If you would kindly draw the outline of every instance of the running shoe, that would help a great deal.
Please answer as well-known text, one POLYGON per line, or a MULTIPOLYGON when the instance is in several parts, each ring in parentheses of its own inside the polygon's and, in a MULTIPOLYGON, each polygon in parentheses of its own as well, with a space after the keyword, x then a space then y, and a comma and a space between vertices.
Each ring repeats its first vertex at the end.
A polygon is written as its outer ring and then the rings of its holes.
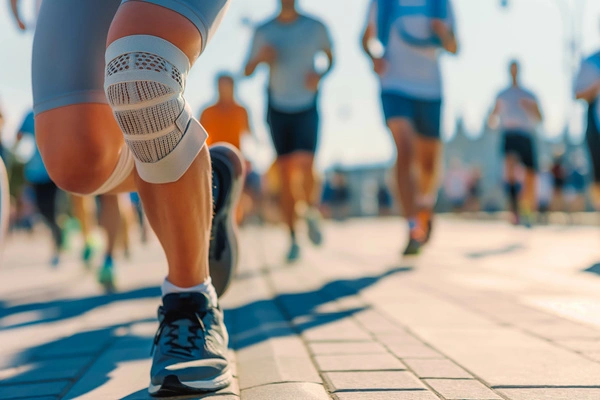
POLYGON ((238 202, 242 192, 244 183, 244 168, 242 157, 236 148, 228 144, 220 143, 209 148, 212 162, 214 214, 212 226, 209 255, 209 265, 212 282, 219 297, 226 291, 231 282, 237 268, 239 256, 238 248, 236 212, 238 202))
POLYGON ((423 246, 426 235, 421 228, 418 227, 413 229, 409 233, 409 237, 407 245, 403 253, 404 256, 418 255, 420 252, 423 246))
POLYGON ((424 239, 422 244, 424 245, 428 243, 430 239, 433 226, 433 210, 423 210, 419 212, 418 219, 422 227, 424 227, 425 233, 424 239))
POLYGON ((316 246, 322 245, 323 239, 320 224, 321 226, 321 215, 317 209, 312 208, 307 211, 306 216, 306 221, 308 229, 308 235, 311 242, 316 246))
POLYGON ((163 306, 159 307, 158 316, 160 324, 154 340, 153 355, 149 393, 155 396, 173 396, 215 391, 227 387, 232 381, 232 374, 227 357, 228 335, 224 323, 222 310, 211 306, 208 297, 202 293, 179 293, 166 295, 163 299, 163 306))
POLYGON ((107 293, 113 293, 116 289, 115 285, 114 270, 114 265, 112 257, 107 255, 103 264, 98 273, 98 281, 104 288, 107 293))
POLYGON ((86 269, 90 269, 91 268, 94 251, 93 247, 90 243, 86 243, 83 250, 81 258, 84 265, 86 269))
POLYGON ((296 261, 300 258, 300 248, 297 242, 293 241, 292 242, 286 258, 287 262, 288 263, 292 263, 296 261))

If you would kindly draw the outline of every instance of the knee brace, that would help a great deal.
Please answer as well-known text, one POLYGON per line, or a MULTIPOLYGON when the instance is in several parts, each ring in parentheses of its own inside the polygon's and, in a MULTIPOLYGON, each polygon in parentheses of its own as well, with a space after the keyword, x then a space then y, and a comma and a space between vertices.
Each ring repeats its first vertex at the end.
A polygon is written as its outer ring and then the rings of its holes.
POLYGON ((109 103, 124 135, 125 140, 134 156, 138 173, 144 181, 157 184, 176 182, 185 173, 197 156, 208 136, 205 130, 193 116, 190 108, 183 97, 186 79, 191 64, 184 53, 170 42, 154 36, 136 35, 122 38, 112 43, 106 50, 106 62, 105 91, 109 103))

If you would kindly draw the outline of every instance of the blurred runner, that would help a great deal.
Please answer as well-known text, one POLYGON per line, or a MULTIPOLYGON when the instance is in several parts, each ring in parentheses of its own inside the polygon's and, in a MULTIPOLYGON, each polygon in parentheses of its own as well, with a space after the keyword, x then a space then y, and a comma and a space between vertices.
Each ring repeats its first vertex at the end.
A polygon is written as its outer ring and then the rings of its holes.
POLYGON ((304 198, 309 206, 305 216, 309 231, 309 239, 316 245, 322 244, 322 236, 319 224, 320 216, 317 209, 319 195, 313 169, 315 153, 317 149, 319 125, 318 94, 321 80, 333 67, 332 43, 327 29, 322 22, 298 12, 295 0, 281 0, 281 9, 277 17, 258 27, 254 35, 248 61, 245 68, 246 77, 252 75, 260 64, 267 64, 270 74, 268 90, 268 121, 274 146, 277 154, 277 165, 280 170, 282 183, 281 200, 281 211, 290 233, 290 246, 287 256, 289 263, 300 258, 300 249, 296 235, 297 206, 300 198, 304 198), (327 70, 318 73, 315 68, 315 58, 323 52, 328 58, 327 70), (294 194, 293 175, 297 169, 302 182, 300 186, 301 194, 294 194))
POLYGON ((442 145, 440 138, 442 83, 439 57, 443 50, 456 55, 458 46, 455 34, 455 22, 451 0, 429 0, 417 2, 410 0, 371 0, 366 31, 363 36, 363 48, 373 63, 373 68, 380 78, 382 91, 381 95, 384 117, 395 141, 397 153, 396 176, 401 206, 409 226, 409 239, 404 255, 417 254, 430 237, 432 228, 433 214, 439 187, 439 173, 442 145), (383 55, 378 54, 372 42, 377 39, 384 49, 383 55), (418 180, 414 178, 414 169, 418 170, 418 180))
POLYGON ((443 187, 445 195, 450 202, 453 210, 456 213, 464 211, 465 203, 468 195, 469 175, 468 171, 463 166, 459 158, 452 158, 449 167, 445 174, 443 187))
POLYGON ((139 1, 103 0, 43 1, 33 48, 33 88, 37 141, 46 167, 59 186, 72 193, 91 195, 126 193, 137 190, 145 205, 145 210, 166 254, 169 270, 162 287, 163 297, 158 313, 160 325, 155 338, 149 388, 151 395, 167 396, 216 391, 229 385, 233 380, 228 358, 228 337, 218 299, 230 283, 238 259, 234 212, 242 185, 243 165, 236 150, 230 146, 206 147, 206 131, 191 114, 190 107, 183 95, 189 71, 208 43, 225 13, 229 0, 149 0, 139 1))
POLYGON ((553 204, 552 209, 555 211, 565 211, 565 200, 564 191, 567 177, 567 173, 564 164, 564 151, 554 153, 553 164, 552 162, 551 172, 553 179, 553 204))
MULTIPOLYGON (((207 142, 210 145, 217 143, 229 143, 241 151, 241 140, 244 135, 251 133, 249 119, 247 110, 237 102, 235 95, 235 81, 232 75, 226 74, 222 74, 217 77, 217 84, 218 98, 215 104, 211 105, 202 112, 200 117, 200 121, 207 131, 209 135, 207 142)), ((253 196, 251 189, 248 185, 244 185, 244 191, 242 199, 238 205, 237 218, 238 223, 242 222, 244 218, 244 209, 253 206, 246 204, 252 201, 253 196)), ((246 170, 249 175, 251 168, 251 164, 246 161, 246 170)))
POLYGON ((590 156, 592 166, 593 178, 593 183, 591 187, 591 191, 593 204, 596 210, 600 210, 600 103, 599 99, 600 95, 600 51, 591 55, 582 62, 575 86, 575 95, 577 99, 584 100, 588 105, 587 118, 586 141, 590 156))
POLYGON ((535 135, 536 127, 543 121, 537 98, 532 93, 521 86, 519 79, 519 65, 517 61, 511 61, 509 68, 511 79, 511 85, 497 96, 495 106, 489 121, 492 126, 499 121, 502 137, 502 142, 508 193, 515 223, 523 222, 525 226, 530 227, 533 221, 532 214, 537 208, 536 196, 537 156, 535 141, 535 135), (525 166, 525 174, 520 203, 517 184, 516 169, 519 164, 525 166))
POLYGON ((25 166, 25 176, 27 180, 33 187, 35 194, 36 206, 38 211, 49 228, 53 239, 53 254, 50 264, 55 267, 60 263, 60 254, 63 244, 63 232, 57 221, 57 215, 56 202, 59 189, 51 179, 47 171, 35 141, 35 131, 34 116, 33 112, 29 112, 22 123, 17 134, 17 144, 26 136, 30 137, 34 146, 34 150, 33 154, 25 166))
POLYGON ((548 224, 549 220, 548 212, 549 213, 553 197, 553 175, 549 166, 544 164, 538 175, 536 192, 538 204, 538 222, 544 224, 548 224))

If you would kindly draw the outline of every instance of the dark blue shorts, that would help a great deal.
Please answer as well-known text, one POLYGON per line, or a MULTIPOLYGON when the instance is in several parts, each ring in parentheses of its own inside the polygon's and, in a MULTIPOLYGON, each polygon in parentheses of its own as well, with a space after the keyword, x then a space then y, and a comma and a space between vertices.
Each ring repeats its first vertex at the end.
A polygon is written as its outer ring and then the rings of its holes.
POLYGON ((411 121, 416 132, 420 135, 429 138, 440 139, 441 135, 440 127, 441 123, 441 100, 423 100, 411 98, 397 93, 387 92, 382 92, 381 96, 384 115, 386 122, 395 118, 403 118, 411 121))
POLYGON ((316 104, 308 110, 294 113, 283 112, 276 109, 269 105, 268 110, 267 121, 270 127, 273 144, 278 156, 283 156, 298 152, 305 152, 315 154, 318 142, 319 120, 318 108, 316 104))

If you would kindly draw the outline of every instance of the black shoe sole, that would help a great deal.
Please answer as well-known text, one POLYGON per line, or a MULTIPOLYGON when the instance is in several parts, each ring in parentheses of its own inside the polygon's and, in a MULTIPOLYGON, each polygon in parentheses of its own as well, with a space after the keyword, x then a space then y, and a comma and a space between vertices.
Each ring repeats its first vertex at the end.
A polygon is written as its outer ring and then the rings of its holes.
POLYGON ((221 388, 217 388, 209 390, 203 390, 191 388, 181 383, 177 376, 171 375, 165 378, 163 383, 158 391, 154 393, 151 393, 151 396, 156 397, 169 397, 169 398, 185 396, 191 396, 208 393, 213 393, 219 390, 221 390, 229 386, 230 383, 226 385, 221 388))
POLYGON ((211 236, 209 258, 209 266, 212 282, 219 297, 223 295, 229 286, 237 269, 239 257, 236 214, 238 202, 243 190, 245 173, 242 158, 238 151, 231 145, 219 143, 211 147, 210 151, 213 173, 219 176, 219 202, 214 207, 213 226, 211 236))

